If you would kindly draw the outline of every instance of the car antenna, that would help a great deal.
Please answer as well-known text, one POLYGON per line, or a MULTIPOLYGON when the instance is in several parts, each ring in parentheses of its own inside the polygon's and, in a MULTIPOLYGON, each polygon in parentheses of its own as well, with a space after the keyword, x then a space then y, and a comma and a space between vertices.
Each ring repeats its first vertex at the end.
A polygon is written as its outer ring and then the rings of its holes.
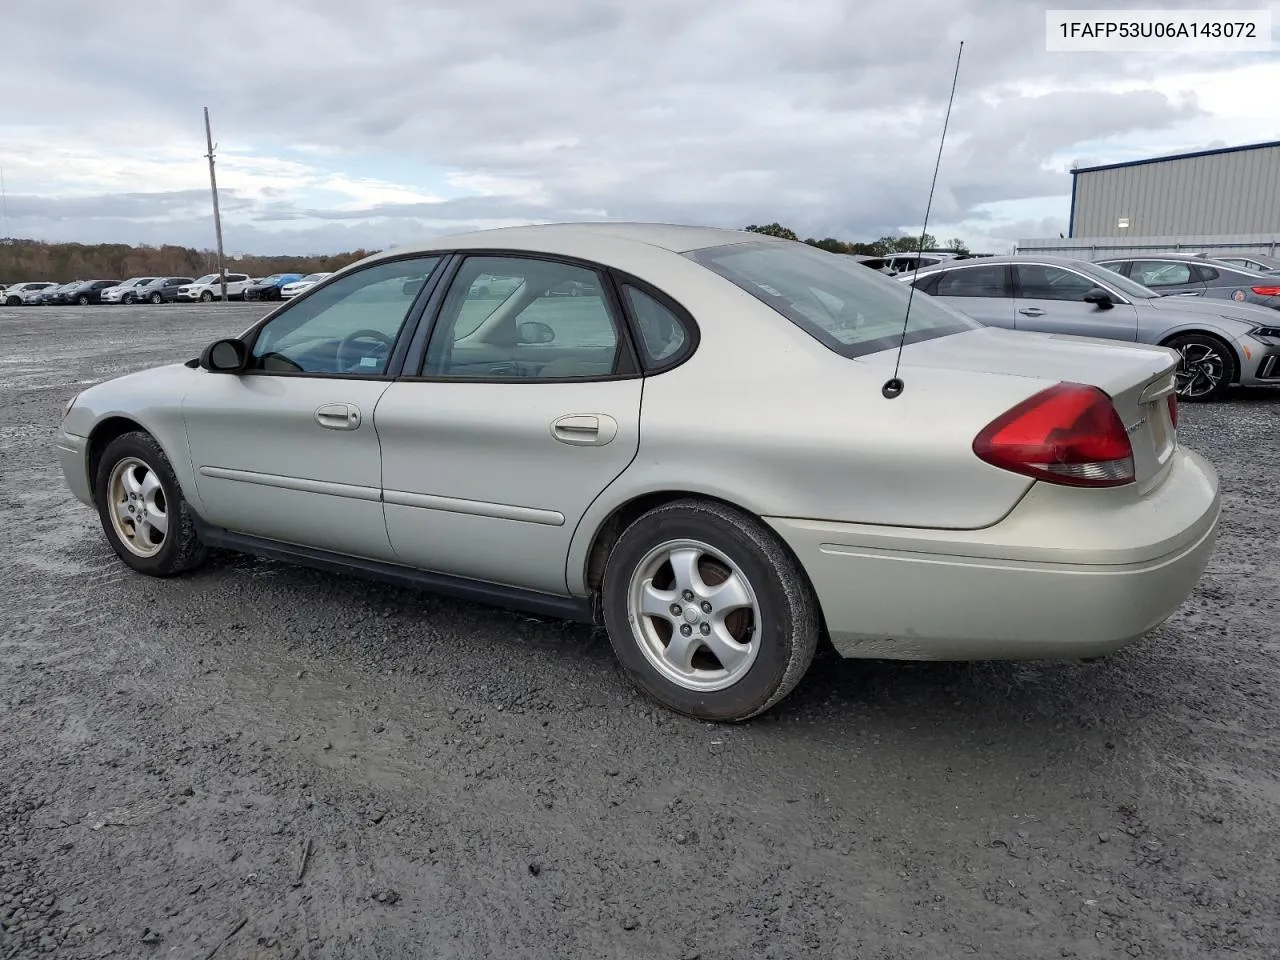
MULTIPOLYGON (((899 375, 901 357, 909 324, 910 309, 915 290, 915 281, 920 268, 921 257, 917 256, 906 307, 895 363, 893 376, 882 385, 882 395, 887 399, 893 399, 901 395, 905 384, 899 375)), ((927 227, 949 120, 954 99, 961 57, 964 43, 960 41, 946 113, 940 139, 939 147, 922 227, 919 250, 923 251, 927 233, 927 227)))

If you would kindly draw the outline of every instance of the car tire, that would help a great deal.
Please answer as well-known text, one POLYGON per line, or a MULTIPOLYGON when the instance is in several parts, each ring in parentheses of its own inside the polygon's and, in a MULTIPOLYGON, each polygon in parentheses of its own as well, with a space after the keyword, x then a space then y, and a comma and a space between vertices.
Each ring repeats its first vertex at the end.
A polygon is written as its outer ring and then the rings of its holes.
POLYGON ((5 306, 16 306, 21 305, 21 299, 17 297, 10 297, 5 300, 5 306))
POLYGON ((197 535, 194 515, 182 492, 169 460, 160 446, 150 434, 135 430, 116 438, 108 444, 99 460, 94 481, 94 498, 106 538, 120 559, 137 572, 156 577, 169 577, 194 569, 207 559, 208 551, 197 535))
POLYGON ((210 302, 215 298, 211 291, 206 290, 201 294, 200 299, 203 302, 210 302))
POLYGON ((162 295, 157 292, 152 294, 149 299, 151 303, 157 305, 162 304, 163 300, 162 295))
POLYGON ((137 299, 135 295, 131 294, 128 294, 122 297, 122 305, 132 305, 136 303, 137 299))
POLYGON ((684 499, 650 510, 625 529, 610 552, 605 569, 601 594, 604 621, 614 652, 636 686, 646 695, 670 710, 706 721, 739 722, 762 714, 787 696, 801 680, 814 657, 821 630, 819 606, 804 571, 784 543, 764 524, 739 510, 714 501, 684 499), (732 578, 737 587, 724 587, 732 578))
POLYGON ((1191 332, 1178 335, 1165 341, 1163 345, 1177 350, 1182 356, 1177 377, 1178 387, 1178 398, 1180 402, 1210 402, 1222 399, 1238 377, 1238 363, 1230 346, 1218 337, 1208 333, 1191 332), (1183 368, 1190 363, 1196 369, 1196 374, 1187 374, 1183 368))
POLYGON ((77 302, 80 306, 89 305, 90 301, 90 297, 82 295, 77 298, 77 302))

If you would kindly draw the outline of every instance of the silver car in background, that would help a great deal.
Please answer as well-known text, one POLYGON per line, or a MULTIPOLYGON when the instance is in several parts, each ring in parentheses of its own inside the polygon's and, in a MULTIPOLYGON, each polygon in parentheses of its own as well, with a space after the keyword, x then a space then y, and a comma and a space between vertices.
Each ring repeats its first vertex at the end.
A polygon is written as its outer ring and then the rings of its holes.
POLYGON ((152 277, 135 277, 122 282, 116 286, 102 291, 100 298, 102 303, 116 303, 129 305, 139 302, 139 291, 144 287, 153 282, 156 278, 152 277))
POLYGON ((1023 254, 943 264, 896 278, 987 325, 1016 330, 1100 338, 1166 346, 1182 354, 1177 390, 1180 398, 1191 401, 1217 400, 1234 384, 1246 386, 1280 386, 1280 318, 1274 310, 1252 304, 1161 295, 1099 264, 1069 258, 1023 254))

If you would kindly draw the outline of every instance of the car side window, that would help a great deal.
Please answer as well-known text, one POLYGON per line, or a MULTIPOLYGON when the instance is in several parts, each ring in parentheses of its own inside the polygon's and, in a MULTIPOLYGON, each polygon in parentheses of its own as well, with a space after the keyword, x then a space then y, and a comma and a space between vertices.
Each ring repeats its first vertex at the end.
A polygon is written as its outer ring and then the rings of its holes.
POLYGON ((1086 294, 1100 285, 1095 280, 1070 270, 1053 266, 1029 264, 1018 264, 1016 267, 1021 298, 1028 299, 1071 301, 1082 301, 1086 294))
POLYGON ((425 256, 379 263, 347 275, 322 288, 315 288, 305 299, 294 301, 260 329, 252 345, 249 369, 261 372, 384 375, 394 346, 421 285, 441 261, 439 256, 425 256))
POLYGON ((513 379, 517 380, 584 379, 613 375, 618 371, 622 340, 617 323, 594 269, 537 258, 472 256, 464 260, 444 300, 428 346, 423 371, 425 376, 461 379, 513 379))
POLYGON ((1195 274, 1195 279, 1201 282, 1210 282, 1219 278, 1220 274, 1218 270, 1208 266, 1198 264, 1193 267, 1195 274))
POLYGON ((677 355, 689 340, 689 332, 676 314, 653 297, 631 284, 623 284, 622 291, 639 333, 639 346, 646 366, 651 367, 659 365, 677 355))
POLYGON ((945 272, 939 279, 932 295, 940 297, 994 298, 1004 298, 1013 296, 1007 280, 1007 271, 1003 265, 985 265, 987 266, 958 268, 945 272))
POLYGON ((1130 272, 1131 279, 1150 288, 1178 285, 1194 282, 1191 265, 1185 263, 1161 261, 1135 261, 1130 272))

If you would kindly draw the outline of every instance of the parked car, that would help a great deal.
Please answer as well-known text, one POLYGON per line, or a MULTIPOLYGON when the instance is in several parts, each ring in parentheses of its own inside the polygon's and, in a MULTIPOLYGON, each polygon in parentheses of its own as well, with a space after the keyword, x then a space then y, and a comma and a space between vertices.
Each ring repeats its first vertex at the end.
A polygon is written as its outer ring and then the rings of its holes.
POLYGON ((1096 262, 1163 295, 1190 295, 1252 303, 1280 310, 1280 286, 1272 276, 1189 255, 1162 254, 1138 258, 1104 258, 1096 262))
POLYGON ((195 283, 194 279, 187 277, 161 277, 153 279, 148 283, 137 288, 136 295, 138 302, 146 302, 157 304, 175 302, 180 288, 195 283))
POLYGON ((303 275, 295 273, 283 273, 272 275, 255 281, 243 290, 243 300, 282 300, 281 289, 286 284, 298 281, 303 279, 303 275))
POLYGON ((442 238, 369 256, 193 359, 90 386, 66 405, 56 447, 73 496, 96 509, 110 547, 134 571, 163 578, 199 566, 210 547, 228 548, 605 625, 617 656, 640 690, 671 709, 709 721, 744 720, 772 708, 802 679, 823 634, 844 657, 927 659, 1094 657, 1130 644, 1167 618, 1189 595, 1211 556, 1221 505, 1215 468, 1176 438, 1175 350, 988 328, 923 295, 908 307, 908 288, 836 254, 755 233, 655 224, 588 223, 507 228, 442 238), (477 293, 481 274, 521 278, 504 301, 477 293), (551 297, 566 280, 597 286, 605 296, 551 297))
POLYGON ((1206 252, 1194 255, 1198 258, 1209 259, 1234 267, 1253 272, 1267 274, 1280 272, 1280 258, 1256 254, 1244 255, 1232 254, 1217 256, 1206 252))
POLYGON ((83 282, 67 291, 62 302, 76 304, 81 306, 102 303, 101 296, 104 291, 119 284, 120 280, 92 280, 83 282))
POLYGON ((39 293, 57 285, 51 282, 35 281, 37 282, 21 282, 10 285, 3 292, 2 300, 5 306, 16 306, 33 303, 39 293))
MULTIPOLYGON (((178 287, 176 300, 180 302, 209 302, 222 297, 221 285, 218 274, 208 274, 191 283, 178 287)), ((251 279, 247 274, 239 273, 225 273, 227 301, 242 297, 244 289, 250 285, 251 279)))
POLYGON ((100 296, 100 302, 105 303, 118 303, 127 305, 136 303, 139 299, 138 294, 139 289, 153 281, 155 277, 135 277, 122 282, 115 286, 102 290, 100 296))
POLYGON ((70 294, 86 281, 80 280, 76 280, 50 288, 41 292, 39 303, 43 305, 60 305, 68 303, 70 294))
POLYGON ((310 288, 332 275, 332 272, 317 272, 305 276, 298 280, 286 284, 281 287, 281 299, 290 299, 310 288))
MULTIPOLYGON (((922 272, 914 281, 916 289, 987 325, 1017 330, 1102 338, 1166 346, 1182 355, 1177 387, 1179 397, 1191 401, 1218 400, 1232 384, 1280 386, 1280 322, 1271 311, 1250 304, 1207 302, 1194 298, 1164 297, 1100 265, 1081 260, 1028 254, 985 258, 938 266, 922 272)), ((914 276, 905 273, 897 280, 910 284, 914 276)))

